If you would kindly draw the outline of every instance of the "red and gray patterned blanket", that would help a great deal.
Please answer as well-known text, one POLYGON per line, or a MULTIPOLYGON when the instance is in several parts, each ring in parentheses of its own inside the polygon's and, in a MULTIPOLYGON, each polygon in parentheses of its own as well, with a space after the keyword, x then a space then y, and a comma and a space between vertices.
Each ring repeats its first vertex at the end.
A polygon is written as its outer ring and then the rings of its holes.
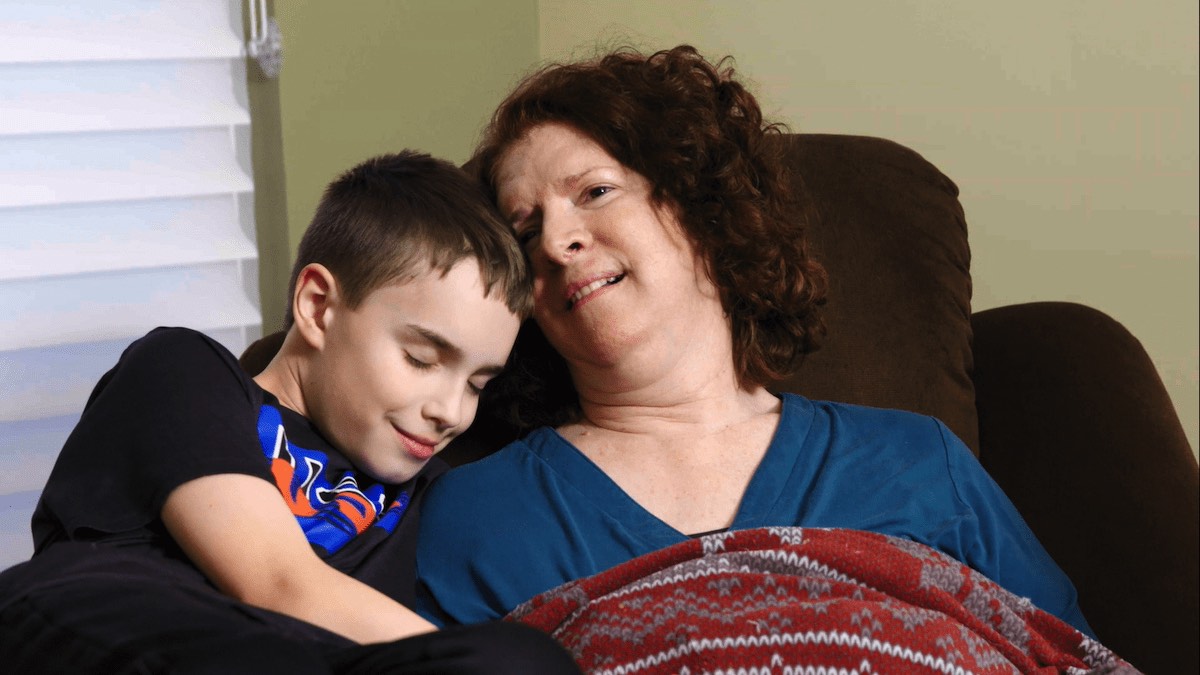
POLYGON ((1137 673, 1102 645, 950 557, 921 544, 879 534, 849 530, 785 527, 757 529, 710 535, 651 553, 587 578, 571 582, 536 597, 512 611, 508 618, 529 624, 554 635, 589 673, 645 673, 846 674, 931 672, 953 674, 980 673, 1137 673))

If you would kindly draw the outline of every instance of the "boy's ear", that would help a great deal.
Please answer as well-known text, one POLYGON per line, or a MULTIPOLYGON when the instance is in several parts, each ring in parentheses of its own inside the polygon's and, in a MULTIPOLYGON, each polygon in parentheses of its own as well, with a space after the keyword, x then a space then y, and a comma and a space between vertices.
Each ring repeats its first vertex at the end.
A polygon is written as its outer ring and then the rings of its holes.
POLYGON ((328 324, 332 314, 333 305, 338 301, 339 291, 336 279, 326 267, 318 263, 309 263, 298 273, 293 300, 293 309, 294 323, 304 340, 313 348, 319 350, 323 348, 328 324))

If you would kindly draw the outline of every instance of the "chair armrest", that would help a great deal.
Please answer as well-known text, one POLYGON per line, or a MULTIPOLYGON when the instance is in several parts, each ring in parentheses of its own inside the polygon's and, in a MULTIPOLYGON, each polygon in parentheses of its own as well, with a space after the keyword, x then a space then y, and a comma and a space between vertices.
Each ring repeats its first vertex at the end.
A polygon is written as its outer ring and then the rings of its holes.
POLYGON ((254 377, 263 371, 280 349, 286 336, 287 331, 277 331, 259 339, 249 345, 239 358, 239 364, 246 373, 254 377))
POLYGON ((1099 311, 1078 304, 1045 302, 1002 307, 977 313, 972 318, 975 366, 973 375, 979 418, 982 463, 1005 491, 1053 557, 1076 584, 1084 614, 1102 642, 1136 666, 1150 673, 1198 672, 1195 637, 1198 633, 1198 467, 1171 401, 1151 361, 1140 343, 1121 324, 1099 311))

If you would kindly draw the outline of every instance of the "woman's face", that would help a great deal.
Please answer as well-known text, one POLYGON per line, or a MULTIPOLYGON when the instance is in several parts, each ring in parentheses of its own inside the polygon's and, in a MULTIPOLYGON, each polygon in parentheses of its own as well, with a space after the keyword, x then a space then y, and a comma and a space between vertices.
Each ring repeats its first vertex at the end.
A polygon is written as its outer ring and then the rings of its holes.
POLYGON ((591 139, 565 124, 547 124, 536 127, 506 151, 497 167, 497 190, 500 209, 509 219, 535 270, 534 317, 551 343, 571 364, 611 365, 634 350, 643 354, 668 356, 687 346, 689 333, 707 318, 723 321, 721 304, 698 256, 670 209, 655 207, 650 198, 652 186, 646 178, 622 165, 591 139))

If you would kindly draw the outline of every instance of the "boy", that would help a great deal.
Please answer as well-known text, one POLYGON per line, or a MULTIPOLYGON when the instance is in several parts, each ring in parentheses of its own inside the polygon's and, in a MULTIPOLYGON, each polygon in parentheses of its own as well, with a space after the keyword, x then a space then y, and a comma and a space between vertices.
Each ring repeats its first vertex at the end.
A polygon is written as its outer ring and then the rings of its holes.
POLYGON ((370 159, 330 184, 299 247, 291 282, 284 345, 263 372, 251 379, 224 348, 196 331, 159 328, 132 344, 98 384, 50 477, 33 518, 34 558, 0 575, 0 663, 16 672, 407 672, 508 672, 575 672, 571 661, 546 636, 505 623, 439 632, 403 605, 412 598, 415 517, 405 517, 438 469, 425 463, 473 421, 479 392, 502 369, 530 302, 529 278, 520 249, 478 186, 451 163, 407 152, 370 159))

